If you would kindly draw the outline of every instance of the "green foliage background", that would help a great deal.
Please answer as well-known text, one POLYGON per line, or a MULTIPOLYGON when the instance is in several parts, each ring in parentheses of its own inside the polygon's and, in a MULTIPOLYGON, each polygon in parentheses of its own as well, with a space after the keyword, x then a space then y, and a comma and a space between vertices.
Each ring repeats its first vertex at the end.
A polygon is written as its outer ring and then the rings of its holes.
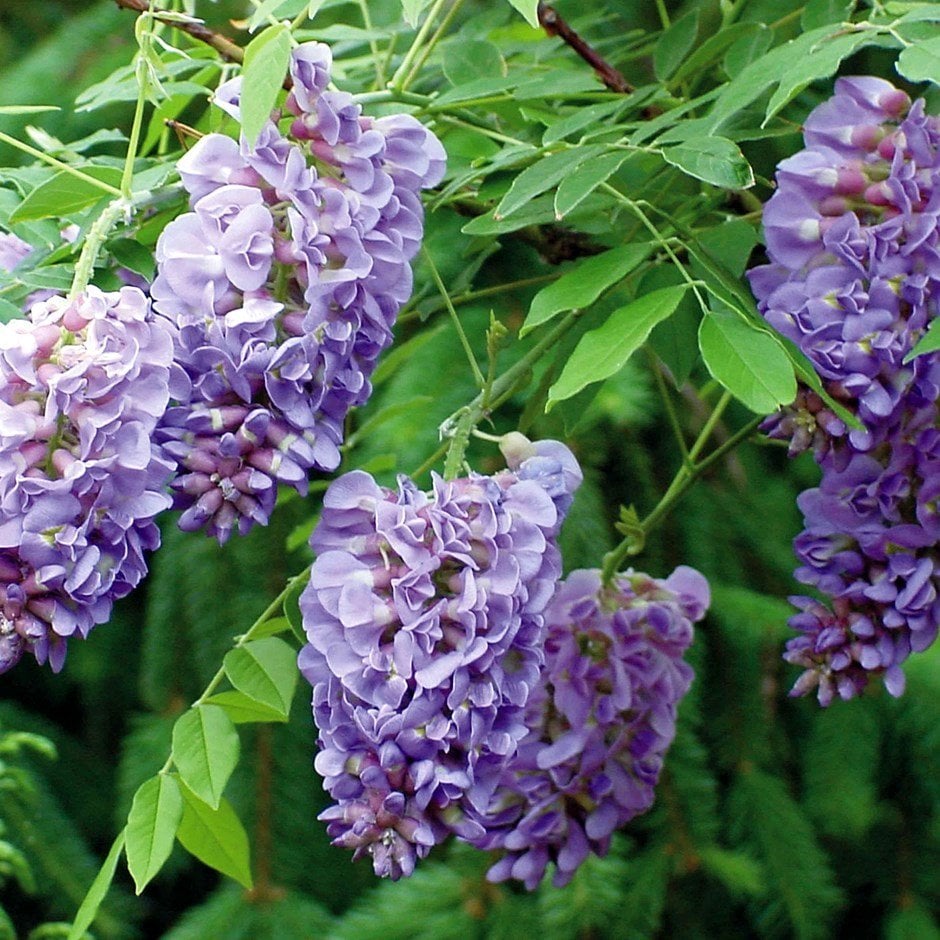
MULTIPOLYGON (((811 459, 789 463, 781 450, 754 440, 717 461, 648 540, 635 565, 660 576, 682 562, 698 567, 713 583, 714 604, 690 654, 697 674, 653 809, 619 834, 609 858, 589 860, 566 889, 544 885, 534 895, 484 881, 489 859, 463 847, 433 853, 409 881, 377 884, 368 866, 331 847, 316 815, 328 802, 312 769, 314 731, 302 682, 287 724, 241 725, 241 760, 226 794, 251 835, 255 889, 247 891, 175 849, 163 872, 139 898, 122 872, 92 929, 96 938, 165 937, 169 940, 297 938, 555 938, 874 937, 927 940, 940 934, 940 646, 909 661, 907 693, 896 702, 879 690, 821 713, 814 702, 787 699, 795 673, 780 660, 793 583, 790 541, 801 526, 795 496, 816 479, 811 459)), ((43 922, 71 920, 143 781, 165 763, 174 719, 200 694, 233 642, 310 559, 306 545, 321 487, 306 500, 284 498, 271 526, 225 546, 177 531, 170 519, 149 579, 87 643, 72 643, 65 671, 57 677, 27 661, 0 681, 0 732, 39 734, 55 744, 56 758, 0 733, 0 938, 65 936, 43 922)), ((619 538, 614 529, 619 504, 650 512, 680 465, 661 386, 688 441, 701 430, 721 391, 689 347, 699 314, 686 309, 653 337, 653 348, 681 380, 674 388, 656 356, 639 354, 611 378, 546 413, 530 403, 558 372, 546 364, 494 417, 496 433, 522 426, 534 437, 564 437, 585 465, 586 479, 562 535, 566 568, 595 566, 619 538)), ((537 292, 583 251, 639 239, 636 220, 594 194, 556 224, 549 189, 502 225, 491 216, 466 232, 468 220, 501 200, 526 164, 496 161, 482 179, 472 173, 505 143, 453 113, 437 123, 451 156, 451 175, 477 179, 472 197, 457 187, 428 212, 427 247, 481 362, 491 309, 514 336, 537 292)), ((666 4, 559 0, 556 7, 589 42, 636 85, 667 106, 727 85, 749 56, 851 14, 854 3, 737 0, 734 42, 719 39, 724 6, 708 0, 666 4), (673 24, 665 42, 659 6, 673 24)), ((0 118, 0 130, 23 138, 28 123, 69 142, 102 127, 127 127, 132 102, 75 114, 66 98, 131 61, 133 16, 109 3, 5 1, 0 14, 0 104, 55 103, 62 113, 0 118)), ((421 466, 438 445, 437 424, 477 394, 472 375, 425 261, 418 261, 416 296, 402 317, 397 345, 376 377, 376 394, 358 416, 345 468, 367 466, 385 482, 421 466)), ((465 105, 502 136, 536 141, 555 120, 610 100, 587 66, 556 40, 531 30, 504 2, 468 0, 414 84, 415 91, 449 90, 504 72, 519 79, 548 74, 544 95, 465 105), (562 77, 571 79, 571 93, 547 94, 562 77)), ((791 62, 795 92, 767 133, 758 130, 767 94, 737 115, 730 134, 756 170, 756 188, 718 195, 699 232, 731 267, 752 253, 757 212, 777 160, 799 148, 799 119, 829 92, 832 69, 802 79, 791 62), (733 215, 747 220, 746 229, 722 245, 720 231, 733 215)), ((342 67, 341 88, 362 90, 373 59, 359 3, 328 3, 317 17, 342 67)), ((604 296, 587 311, 577 336, 634 297, 677 281, 663 263, 604 296)), ((610 180, 654 203, 678 184, 653 158, 631 158, 610 180)), ((859 48, 839 65, 842 74, 872 73, 895 79, 896 48, 859 48)), ((380 42, 396 29, 408 43, 396 0, 370 0, 367 7, 380 42)), ((223 2, 198 9, 217 28, 248 42, 231 20, 250 14, 243 3, 223 2)), ((751 417, 736 403, 719 419, 715 440, 727 439, 751 417)), ((467 459, 484 473, 500 466, 494 447, 474 441, 467 459)), ((195 99, 180 116, 206 125, 205 104, 195 99)), ((583 124, 601 141, 614 111, 583 124)), ((514 341, 499 356, 502 369, 521 355, 514 341)), ((700 184, 681 176, 686 198, 699 198, 700 184)), ((120 145, 105 143, 92 152, 121 155, 120 145)), ((22 162, 22 155, 3 147, 3 163, 22 162)))

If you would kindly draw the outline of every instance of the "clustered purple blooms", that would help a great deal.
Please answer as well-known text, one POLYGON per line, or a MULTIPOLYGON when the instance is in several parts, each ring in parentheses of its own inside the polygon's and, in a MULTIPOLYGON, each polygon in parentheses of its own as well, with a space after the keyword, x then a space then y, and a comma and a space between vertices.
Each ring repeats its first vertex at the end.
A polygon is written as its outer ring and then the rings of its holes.
POLYGON ((799 497, 806 528, 795 542, 799 579, 832 598, 832 606, 805 597, 793 598, 800 611, 790 622, 802 634, 790 641, 784 658, 805 668, 793 691, 798 695, 816 688, 820 704, 857 695, 874 675, 881 675, 892 695, 904 691, 901 664, 912 651, 924 651, 936 638, 940 614, 937 542, 940 531, 940 432, 936 413, 940 385, 940 354, 933 352, 904 361, 938 312, 940 293, 940 120, 885 80, 867 77, 838 79, 835 96, 815 109, 805 122, 806 149, 779 164, 777 191, 765 207, 764 224, 770 264, 750 271, 751 284, 765 319, 802 349, 817 370, 827 391, 858 417, 864 429, 850 429, 813 391, 802 389, 795 404, 767 422, 770 436, 790 440, 791 454, 812 447, 823 474, 821 485, 799 497))
POLYGON ((313 687, 313 708, 320 748, 315 764, 336 804, 321 814, 335 843, 372 857, 376 874, 395 878, 412 873, 416 861, 451 833, 473 842, 485 834, 480 823, 507 763, 526 734, 525 709, 542 666, 543 614, 562 569, 555 538, 562 518, 555 501, 565 502, 582 477, 567 447, 554 444, 527 458, 516 447, 517 469, 447 481, 435 476, 431 493, 420 492, 408 478, 400 477, 398 492, 379 487, 368 474, 356 470, 337 479, 325 493, 322 516, 310 540, 317 557, 300 602, 308 643, 300 653, 299 667, 313 687))
POLYGON ((541 681, 527 708, 528 733, 507 768, 482 822, 486 833, 473 843, 483 849, 500 849, 505 853, 487 874, 491 881, 519 879, 531 890, 539 884, 550 861, 556 865, 553 884, 563 887, 590 852, 603 856, 608 851, 612 832, 651 807, 665 753, 674 739, 677 705, 692 683, 692 668, 681 658, 693 639, 692 623, 702 619, 711 599, 707 580, 694 569, 681 565, 665 580, 629 570, 616 576, 610 586, 603 586, 599 570, 576 570, 561 584, 546 611, 545 663, 541 681))
MULTIPOLYGON (((329 46, 310 42, 293 50, 290 68, 293 84, 284 109, 293 119, 285 135, 272 119, 254 142, 212 134, 203 138, 177 164, 193 209, 167 225, 157 245, 158 276, 151 289, 156 309, 177 327, 176 356, 190 378, 190 390, 160 423, 159 438, 182 468, 172 487, 184 530, 203 528, 223 542, 235 527, 242 533, 269 518, 279 482, 306 492, 309 471, 336 469, 347 410, 369 398, 371 375, 380 352, 389 345, 397 312, 412 292, 411 260, 424 235, 420 189, 435 185, 443 176, 445 153, 437 138, 409 114, 369 119, 348 93, 327 90, 332 62, 329 46)), ((241 78, 220 87, 215 102, 237 118, 241 78)))
POLYGON ((168 402, 173 343, 163 321, 153 316, 146 295, 133 287, 109 294, 91 287, 72 300, 59 295, 34 304, 26 318, 0 326, 0 673, 14 666, 26 651, 58 671, 63 664, 68 636, 86 636, 93 625, 107 621, 114 600, 127 594, 147 572, 143 552, 157 548, 161 539, 153 518, 171 503, 164 490, 173 467, 152 441, 153 431, 168 402))

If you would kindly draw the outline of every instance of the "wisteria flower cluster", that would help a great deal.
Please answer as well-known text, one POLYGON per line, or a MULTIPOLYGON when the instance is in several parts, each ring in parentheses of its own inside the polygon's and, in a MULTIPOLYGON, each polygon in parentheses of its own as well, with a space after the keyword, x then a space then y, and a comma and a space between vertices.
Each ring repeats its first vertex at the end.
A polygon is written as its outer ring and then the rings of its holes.
MULTIPOLYGON (((244 532, 269 518, 279 482, 305 492, 310 471, 336 469, 347 410, 367 400, 377 355, 390 344, 395 315, 412 291, 411 261, 424 234, 420 189, 436 184, 443 175, 445 152, 434 135, 408 114, 369 119, 348 93, 327 90, 332 62, 329 46, 310 42, 293 50, 290 68, 293 86, 284 106, 290 125, 284 134, 275 120, 268 121, 256 142, 213 134, 202 138, 177 164, 193 208, 167 225, 157 245, 158 275, 151 289, 156 309, 177 329, 176 357, 189 379, 189 390, 162 420, 158 437, 182 469, 172 485, 184 530, 204 528, 223 543, 233 530, 244 532)), ((220 87, 216 103, 237 117, 241 78, 220 87)))
POLYGON ((893 695, 904 690, 902 663, 912 651, 922 651, 934 641, 940 621, 940 573, 937 554, 940 453, 937 401, 940 390, 940 353, 909 356, 938 312, 940 293, 940 119, 885 80, 864 77, 838 79, 834 97, 817 107, 805 121, 805 149, 778 166, 777 191, 765 207, 764 224, 770 264, 749 272, 764 317, 806 353, 830 394, 859 418, 862 429, 850 428, 811 391, 804 389, 795 404, 768 422, 770 436, 790 440, 791 454, 812 447, 823 474, 821 484, 799 498, 806 528, 795 542, 799 579, 831 597, 831 606, 805 597, 793 599, 800 611, 790 623, 801 633, 787 645, 786 659, 805 668, 793 692, 816 691, 821 704, 858 694, 878 674, 893 695))
POLYGON ((93 625, 107 621, 114 600, 127 594, 147 572, 143 552, 157 548, 161 537, 153 518, 171 504, 165 489, 173 467, 152 440, 156 424, 168 405, 173 342, 163 320, 154 317, 145 294, 131 287, 110 294, 91 287, 72 300, 58 295, 33 305, 27 318, 0 325, 0 673, 14 666, 26 651, 58 671, 63 664, 68 636, 86 636, 93 625))
POLYGON ((541 673, 545 610, 562 570, 555 539, 563 507, 582 477, 568 449, 554 441, 520 449, 518 439, 510 450, 517 469, 445 481, 435 475, 431 492, 420 492, 408 478, 400 478, 397 492, 379 487, 368 474, 356 470, 337 479, 325 493, 323 513, 310 541, 317 557, 300 603, 308 642, 300 654, 300 668, 313 687, 313 714, 320 733, 316 767, 337 804, 321 814, 335 843, 372 857, 376 874, 397 878, 412 873, 416 860, 452 833, 472 841, 485 835, 481 822, 505 767, 527 733, 524 711, 541 673))
POLYGON ((555 863, 554 885, 564 886, 591 851, 602 856, 608 851, 612 832, 651 807, 665 754, 675 735, 677 705, 688 689, 694 673, 682 657, 692 640, 693 623, 703 618, 711 599, 706 579, 694 569, 682 565, 664 580, 628 569, 604 587, 599 570, 576 570, 560 585, 546 611, 545 666, 527 709, 528 733, 507 768, 482 821, 486 833, 474 843, 484 849, 501 849, 504 854, 488 873, 491 880, 519 879, 531 890, 540 883, 549 862, 555 863))

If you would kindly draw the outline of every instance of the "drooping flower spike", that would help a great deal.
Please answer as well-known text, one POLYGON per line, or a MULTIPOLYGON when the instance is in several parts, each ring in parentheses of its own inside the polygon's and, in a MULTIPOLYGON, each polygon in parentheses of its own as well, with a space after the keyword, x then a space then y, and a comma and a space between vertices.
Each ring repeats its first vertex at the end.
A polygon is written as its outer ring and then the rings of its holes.
MULTIPOLYGON (((443 174, 445 153, 435 136, 408 114, 369 119, 347 93, 328 90, 332 54, 325 44, 307 43, 292 51, 292 87, 285 109, 294 118, 285 134, 270 120, 256 141, 237 142, 217 133, 202 138, 177 164, 193 208, 166 226, 157 246, 158 275, 152 289, 156 307, 177 329, 176 356, 191 380, 188 394, 169 410, 158 433, 182 470, 172 486, 183 529, 204 529, 221 541, 269 519, 279 482, 306 492, 309 472, 336 469, 346 413, 367 399, 377 356, 390 344, 396 314, 413 290, 410 262, 424 234, 420 189, 436 184, 443 174)), ((241 78, 220 87, 215 103, 238 118, 241 78)))
POLYGON ((528 733, 506 769, 486 813, 478 820, 486 831, 472 842, 480 848, 502 850, 503 856, 489 871, 490 880, 518 879, 531 891, 540 883, 550 862, 555 865, 554 885, 565 885, 589 853, 607 854, 612 832, 651 807, 665 754, 674 737, 677 705, 688 689, 694 673, 682 657, 692 640, 693 623, 703 618, 711 598, 706 578, 690 567, 680 566, 665 580, 628 570, 603 587, 599 570, 577 570, 562 582, 546 611, 545 663, 539 684, 527 707, 528 733))
POLYGON ((567 448, 555 442, 492 477, 478 475, 447 481, 435 476, 431 492, 422 492, 403 476, 396 492, 378 486, 369 475, 357 470, 338 478, 326 492, 321 518, 310 540, 317 557, 300 603, 308 642, 300 654, 300 668, 313 687, 313 711, 320 738, 316 767, 337 804, 321 814, 335 843, 371 857, 377 874, 394 878, 410 874, 417 860, 451 833, 472 841, 484 836, 481 820, 503 772, 527 732, 524 710, 541 673, 545 610, 562 569, 555 538, 563 516, 553 500, 566 501, 580 481, 580 470, 567 448))
POLYGON ((173 344, 163 320, 153 317, 146 295, 134 287, 107 294, 91 286, 72 301, 58 295, 33 305, 27 318, 0 325, 0 673, 11 667, 27 652, 58 671, 63 665, 68 637, 85 637, 93 626, 107 620, 114 600, 127 594, 146 574, 145 552, 157 548, 161 539, 153 517, 171 505, 165 489, 173 465, 152 441, 154 429, 168 403, 173 344))
POLYGON ((903 660, 933 643, 940 621, 937 503, 940 456, 938 413, 940 353, 909 357, 940 309, 940 118, 925 113, 925 106, 880 78, 838 79, 835 95, 806 118, 805 149, 778 166, 777 191, 765 207, 764 226, 770 264, 748 272, 762 315, 807 354, 829 393, 858 417, 862 427, 850 428, 811 391, 803 389, 794 404, 767 422, 768 434, 790 441, 791 454, 811 447, 824 475, 819 486, 801 495, 806 530, 794 542, 800 564, 796 577, 831 597, 831 608, 807 597, 793 599, 800 611, 790 623, 801 633, 788 644, 786 659, 805 668, 793 692, 816 691, 821 704, 858 694, 873 676, 881 676, 892 695, 904 691, 903 660))

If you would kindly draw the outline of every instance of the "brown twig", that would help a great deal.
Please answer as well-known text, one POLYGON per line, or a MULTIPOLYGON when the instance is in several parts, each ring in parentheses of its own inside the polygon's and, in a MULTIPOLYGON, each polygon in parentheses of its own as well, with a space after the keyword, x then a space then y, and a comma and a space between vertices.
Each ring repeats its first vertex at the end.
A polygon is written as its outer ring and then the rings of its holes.
POLYGON ((114 0, 118 7, 134 11, 138 13, 151 12, 155 18, 183 32, 215 49, 225 59, 231 62, 242 63, 244 58, 244 49, 227 37, 210 29, 202 23, 161 16, 166 12, 155 7, 146 0, 114 0))
POLYGON ((538 15, 539 23, 548 35, 559 37, 593 68, 605 86, 618 93, 625 94, 632 93, 635 89, 620 72, 603 59, 558 13, 554 8, 543 2, 538 3, 538 15))

